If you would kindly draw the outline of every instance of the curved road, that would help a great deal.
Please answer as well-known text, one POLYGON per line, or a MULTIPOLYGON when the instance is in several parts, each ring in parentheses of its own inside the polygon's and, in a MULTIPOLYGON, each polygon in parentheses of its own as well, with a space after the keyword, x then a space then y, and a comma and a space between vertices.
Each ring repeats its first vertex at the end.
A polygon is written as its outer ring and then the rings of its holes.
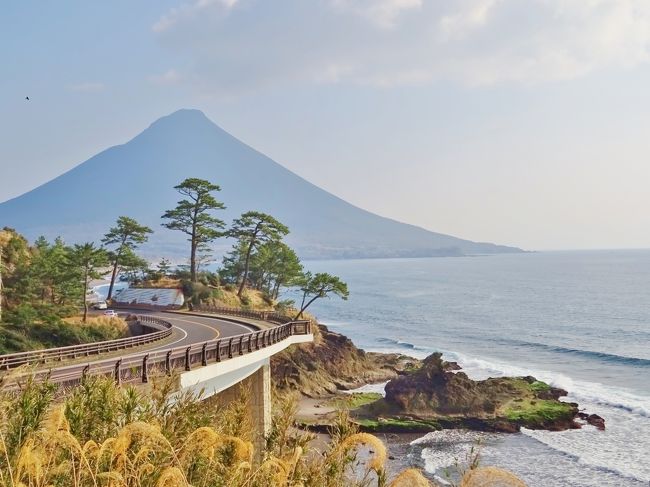
POLYGON ((162 319, 171 323, 176 331, 180 332, 181 336, 169 343, 149 348, 146 350, 152 350, 165 349, 188 346, 193 344, 202 343, 210 340, 243 334, 253 331, 259 330, 252 326, 217 318, 161 312, 150 312, 141 310, 133 311, 133 312, 140 315, 149 315, 162 319))
POLYGON ((243 334, 258 331, 256 327, 223 319, 208 317, 142 310, 119 309, 118 315, 133 314, 154 316, 172 324, 176 332, 172 341, 157 345, 148 346, 143 350, 124 349, 121 355, 108 358, 98 355, 83 362, 50 368, 50 377, 54 379, 72 376, 79 376, 86 365, 98 366, 113 365, 117 359, 123 359, 125 366, 133 362, 135 356, 140 356, 144 353, 159 352, 175 349, 184 349, 192 345, 200 344, 219 338, 224 338, 243 334))

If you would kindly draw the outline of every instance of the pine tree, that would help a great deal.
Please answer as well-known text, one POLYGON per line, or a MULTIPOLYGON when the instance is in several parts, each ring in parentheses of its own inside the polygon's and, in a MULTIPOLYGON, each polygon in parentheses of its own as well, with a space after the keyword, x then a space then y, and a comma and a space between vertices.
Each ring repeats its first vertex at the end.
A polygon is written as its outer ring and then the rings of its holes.
POLYGON ((207 244, 224 235, 222 231, 226 224, 221 220, 211 215, 210 210, 225 209, 224 204, 215 199, 211 193, 220 191, 220 187, 202 179, 194 178, 188 178, 175 187, 178 192, 187 197, 177 203, 176 208, 166 211, 162 218, 170 221, 162 224, 166 228, 183 232, 189 236, 188 240, 191 244, 190 255, 190 276, 192 282, 197 282, 197 250, 203 245, 207 244))

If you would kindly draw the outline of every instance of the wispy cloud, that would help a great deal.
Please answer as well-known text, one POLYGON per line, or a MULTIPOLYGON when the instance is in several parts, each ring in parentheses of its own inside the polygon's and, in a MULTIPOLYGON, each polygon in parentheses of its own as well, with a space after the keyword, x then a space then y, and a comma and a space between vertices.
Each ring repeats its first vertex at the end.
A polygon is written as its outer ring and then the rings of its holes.
POLYGON ((172 8, 155 23, 152 27, 154 32, 163 32, 171 28, 179 22, 185 20, 191 21, 195 16, 199 15, 203 12, 212 8, 223 9, 228 9, 234 6, 239 0, 197 0, 193 2, 183 4, 179 7, 172 8))
POLYGON ((173 85, 177 84, 182 81, 183 77, 179 72, 174 69, 169 69, 163 73, 155 75, 150 76, 149 81, 155 84, 162 85, 173 85))
POLYGON ((168 12, 154 26, 164 44, 186 55, 193 67, 192 74, 204 89, 226 92, 275 84, 300 82, 351 83, 383 86, 424 84, 444 80, 470 85, 509 83, 541 83, 572 79, 603 69, 627 69, 650 61, 650 3, 645 0, 449 0, 327 0, 316 2, 298 2, 294 0, 199 0, 168 12))
POLYGON ((331 0, 332 6, 339 9, 357 14, 369 20, 380 27, 387 28, 391 28, 395 27, 400 15, 410 10, 419 10, 422 6, 424 0, 331 0))
POLYGON ((106 87, 104 83, 98 82, 81 82, 83 83, 73 84, 68 87, 71 91, 75 92, 86 93, 96 93, 104 91, 106 87))

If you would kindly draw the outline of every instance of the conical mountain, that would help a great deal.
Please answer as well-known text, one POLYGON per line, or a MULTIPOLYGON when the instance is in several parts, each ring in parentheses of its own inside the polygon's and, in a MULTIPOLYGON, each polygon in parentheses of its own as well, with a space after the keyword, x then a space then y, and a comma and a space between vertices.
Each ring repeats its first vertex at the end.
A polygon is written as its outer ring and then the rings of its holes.
POLYGON ((107 149, 62 175, 25 194, 0 204, 0 227, 11 226, 32 239, 42 234, 50 238, 61 235, 68 242, 98 240, 120 214, 130 216, 152 227, 156 231, 145 251, 152 256, 183 257, 187 251, 182 236, 160 227, 160 214, 175 205, 180 196, 171 188, 187 177, 204 178, 222 186, 218 198, 226 203, 227 210, 218 212, 218 216, 228 222, 243 212, 252 209, 269 213, 288 225, 292 232, 288 240, 304 258, 427 256, 519 252, 515 248, 472 242, 433 232, 385 218, 356 207, 310 183, 232 136, 213 123, 201 111, 183 109, 161 118, 128 143, 107 149))

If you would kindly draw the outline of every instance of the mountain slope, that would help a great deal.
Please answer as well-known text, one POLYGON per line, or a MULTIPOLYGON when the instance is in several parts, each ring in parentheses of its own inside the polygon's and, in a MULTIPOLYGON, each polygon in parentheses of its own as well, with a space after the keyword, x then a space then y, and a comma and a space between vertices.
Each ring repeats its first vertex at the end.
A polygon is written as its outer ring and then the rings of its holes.
POLYGON ((40 234, 52 238, 61 234, 68 242, 96 239, 103 234, 119 215, 127 215, 151 226, 156 232, 145 249, 150 256, 184 257, 186 246, 181 236, 160 227, 160 214, 175 205, 180 196, 171 188, 187 177, 200 177, 219 184, 222 190, 217 197, 229 207, 218 216, 228 222, 244 211, 254 209, 270 213, 289 226, 292 232, 288 240, 304 258, 383 257, 485 254, 521 251, 515 248, 473 242, 429 231, 379 216, 356 207, 308 182, 225 132, 209 120, 199 110, 180 110, 158 120, 126 144, 109 148, 44 185, 0 205, 0 226, 12 226, 32 240, 40 234))

